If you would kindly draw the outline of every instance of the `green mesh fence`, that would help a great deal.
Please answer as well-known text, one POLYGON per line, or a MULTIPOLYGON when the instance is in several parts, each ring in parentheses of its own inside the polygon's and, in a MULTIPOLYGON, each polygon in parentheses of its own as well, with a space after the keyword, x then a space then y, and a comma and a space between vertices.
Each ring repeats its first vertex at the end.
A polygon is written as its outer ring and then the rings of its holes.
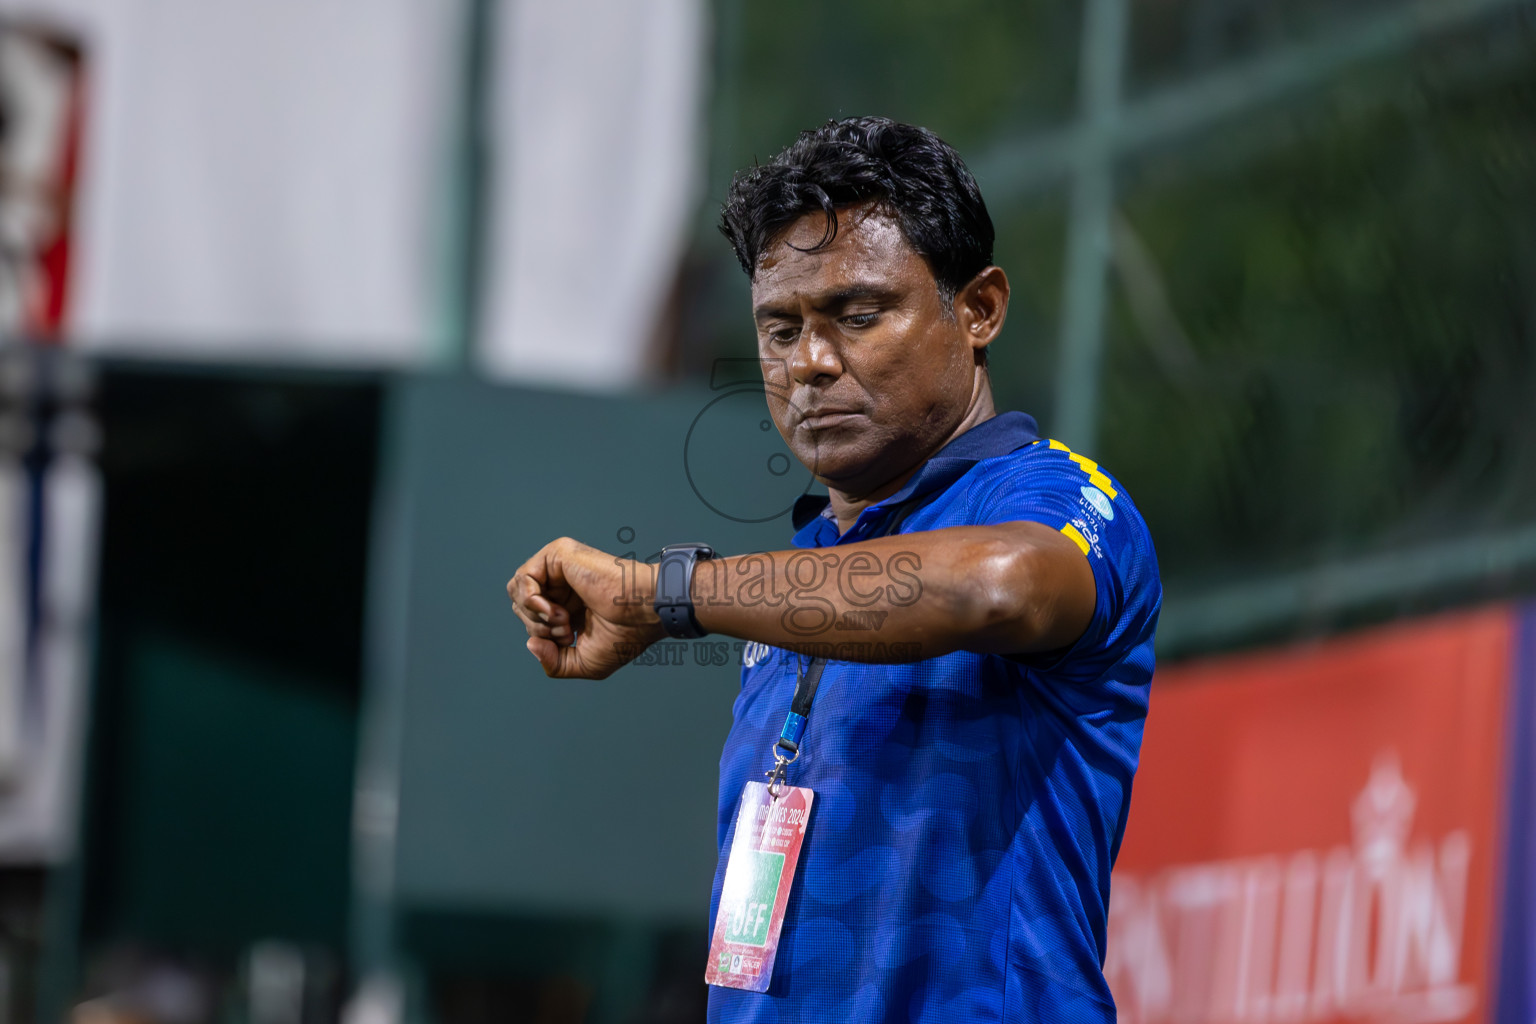
MULTIPOLYGON (((1170 645, 1183 652, 1536 586, 1536 116, 1536 3, 1494 0, 1435 6, 1400 0, 1344 5, 1313 0, 1173 0, 1128 4, 1121 118, 1111 133, 1116 189, 1103 271, 1108 279, 1093 454, 1124 480, 1153 525, 1175 618, 1202 608, 1198 599, 1363 559, 1383 582, 1339 598, 1325 579, 1227 603, 1247 610, 1215 631, 1176 622, 1170 645)), ((799 129, 845 113, 877 112, 925 124, 954 143, 978 170, 998 228, 998 258, 1015 285, 1009 325, 992 354, 999 403, 1036 412, 1049 433, 1053 423, 1074 159, 1082 27, 1085 4, 981 2, 770 7, 720 0, 721 63, 710 193, 718 201, 731 168, 771 155, 799 129)), ((685 282, 682 357, 684 370, 702 375, 713 357, 752 352, 746 284, 705 222, 685 282)))

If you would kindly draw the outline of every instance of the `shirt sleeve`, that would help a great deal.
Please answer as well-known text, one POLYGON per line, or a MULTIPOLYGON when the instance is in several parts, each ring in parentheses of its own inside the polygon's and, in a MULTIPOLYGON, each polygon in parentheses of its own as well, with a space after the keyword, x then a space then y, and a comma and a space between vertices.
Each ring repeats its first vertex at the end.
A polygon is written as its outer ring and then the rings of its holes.
POLYGON ((1094 614, 1082 637, 1069 650, 1014 656, 1012 660, 1077 681, 1094 680, 1152 633, 1160 607, 1161 591, 1155 555, 1145 522, 1122 487, 1093 461, 1070 451, 1058 441, 1041 442, 988 465, 988 476, 978 488, 974 509, 978 525, 1023 521, 1038 522, 1064 534, 1082 551, 1093 573, 1096 591, 1094 614))

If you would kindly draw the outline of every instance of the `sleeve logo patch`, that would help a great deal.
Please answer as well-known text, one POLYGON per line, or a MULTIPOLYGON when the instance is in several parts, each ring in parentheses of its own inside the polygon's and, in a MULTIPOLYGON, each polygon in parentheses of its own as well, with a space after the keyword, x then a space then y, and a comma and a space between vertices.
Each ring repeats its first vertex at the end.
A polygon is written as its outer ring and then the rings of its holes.
POLYGON ((1076 543, 1085 556, 1091 553, 1093 557, 1103 558, 1103 552, 1100 546, 1101 535, 1083 518, 1076 518, 1062 527, 1061 532, 1076 543))
POLYGON ((1112 502, 1106 494, 1095 486, 1087 485, 1080 488, 1081 493, 1085 502, 1106 521, 1111 521, 1115 518, 1115 514, 1112 502))

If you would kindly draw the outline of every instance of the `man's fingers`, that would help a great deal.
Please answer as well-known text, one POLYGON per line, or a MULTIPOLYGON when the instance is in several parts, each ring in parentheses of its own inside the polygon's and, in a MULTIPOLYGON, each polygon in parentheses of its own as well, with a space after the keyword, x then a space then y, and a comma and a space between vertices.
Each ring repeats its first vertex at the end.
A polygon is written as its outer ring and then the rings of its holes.
POLYGON ((515 610, 528 634, 527 648, 551 677, 601 678, 607 676, 623 659, 606 668, 601 667, 610 659, 599 656, 597 664, 590 664, 592 651, 590 644, 578 652, 578 629, 586 631, 592 622, 592 613, 567 576, 567 558, 576 560, 571 567, 581 576, 582 558, 594 553, 567 537, 547 545, 518 569, 507 588, 515 610))
POLYGON ((547 598, 540 594, 535 593, 528 596, 524 602, 525 607, 530 615, 541 623, 551 624, 551 614, 553 606, 547 598))
POLYGON ((531 616, 543 628, 536 634, 542 637, 551 637, 565 644, 571 643, 575 633, 574 616, 582 607, 580 601, 573 596, 567 599, 568 604, 562 604, 552 601, 542 594, 530 596, 525 605, 531 616))
POLYGON ((525 617, 519 616, 529 636, 544 639, 554 639, 554 635, 551 627, 525 617))
POLYGON ((540 663, 547 676, 554 678, 598 678, 583 671, 581 660, 574 647, 569 645, 563 646, 552 640, 530 637, 526 644, 527 649, 540 663))
POLYGON ((568 589, 561 554, 577 542, 562 538, 545 546, 515 571, 514 580, 525 578, 533 583, 536 590, 560 592, 568 589))
POLYGON ((517 575, 508 583, 507 590, 515 608, 521 613, 526 612, 529 617, 548 624, 557 624, 563 618, 568 618, 572 607, 581 607, 580 598, 562 587, 557 589, 553 584, 542 585, 531 577, 524 575, 517 575))
POLYGON ((576 632, 575 617, 583 608, 579 598, 568 592, 564 597, 564 603, 555 603, 537 581, 526 575, 517 575, 509 582, 507 588, 514 609, 530 637, 553 640, 562 647, 574 643, 576 632))
POLYGON ((514 578, 525 577, 533 580, 537 583, 543 583, 548 579, 547 568, 548 555, 550 546, 546 545, 515 570, 514 578))
POLYGON ((520 578, 515 578, 508 586, 508 592, 512 595, 514 612, 523 623, 530 636, 548 638, 553 635, 548 621, 549 615, 538 607, 543 598, 528 595, 520 583, 520 578))
POLYGON ((559 642, 566 644, 574 642, 578 619, 584 612, 584 607, 578 599, 573 598, 566 604, 550 602, 548 606, 547 621, 551 629, 551 636, 559 642))
POLYGON ((551 640, 534 637, 530 637, 526 643, 527 650, 536 658, 547 675, 553 677, 557 675, 559 664, 559 649, 551 640))
POLYGON ((525 608, 536 617, 547 617, 549 602, 539 581, 528 575, 520 572, 507 586, 515 607, 525 608))

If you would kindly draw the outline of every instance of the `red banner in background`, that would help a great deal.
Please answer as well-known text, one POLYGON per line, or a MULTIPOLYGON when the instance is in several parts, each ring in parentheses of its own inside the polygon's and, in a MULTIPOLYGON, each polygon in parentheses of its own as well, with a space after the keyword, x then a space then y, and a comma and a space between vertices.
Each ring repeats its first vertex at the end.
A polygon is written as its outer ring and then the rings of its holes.
POLYGON ((1311 647, 1181 665, 1158 672, 1126 837, 1114 874, 1105 970, 1126 1024, 1377 1021, 1404 1024, 1490 1020, 1494 991, 1491 970, 1505 757, 1504 713, 1511 668, 1513 613, 1500 609, 1401 625, 1311 647))

